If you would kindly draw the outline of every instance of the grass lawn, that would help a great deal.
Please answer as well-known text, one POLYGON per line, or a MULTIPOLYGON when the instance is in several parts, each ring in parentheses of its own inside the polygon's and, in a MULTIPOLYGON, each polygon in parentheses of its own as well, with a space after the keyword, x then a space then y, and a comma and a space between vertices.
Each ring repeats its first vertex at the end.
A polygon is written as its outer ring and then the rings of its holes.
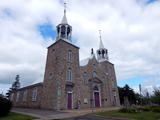
POLYGON ((113 117, 124 118, 128 118, 134 120, 160 120, 160 113, 150 112, 146 112, 132 113, 122 113, 118 111, 109 111, 105 112, 100 112, 96 114, 101 116, 108 117, 113 117))
POLYGON ((29 116, 16 113, 10 112, 12 113, 8 113, 10 114, 5 117, 0 117, 0 120, 32 120, 36 118, 29 116))

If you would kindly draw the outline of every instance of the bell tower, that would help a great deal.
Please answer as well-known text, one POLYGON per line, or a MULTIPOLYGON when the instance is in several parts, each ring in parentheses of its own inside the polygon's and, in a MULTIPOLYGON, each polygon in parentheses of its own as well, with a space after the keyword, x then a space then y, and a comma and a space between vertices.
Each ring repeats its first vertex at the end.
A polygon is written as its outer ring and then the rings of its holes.
POLYGON ((56 41, 60 40, 61 39, 71 42, 71 39, 72 27, 68 24, 66 14, 66 3, 64 3, 64 15, 60 24, 58 25, 57 26, 57 37, 56 41))
POLYGON ((100 38, 99 49, 97 51, 97 58, 99 62, 104 61, 108 61, 108 50, 105 48, 104 47, 101 36, 101 30, 99 30, 100 38))
POLYGON ((72 109, 76 107, 77 105, 78 93, 77 95, 78 89, 78 83, 80 78, 79 59, 79 47, 78 47, 71 42, 71 37, 72 27, 68 24, 66 14, 66 4, 65 2, 64 14, 63 18, 61 22, 57 27, 57 37, 55 42, 48 47, 48 50, 46 64, 44 79, 43 86, 43 101, 41 104, 42 108, 47 109, 61 110, 62 109, 72 109))

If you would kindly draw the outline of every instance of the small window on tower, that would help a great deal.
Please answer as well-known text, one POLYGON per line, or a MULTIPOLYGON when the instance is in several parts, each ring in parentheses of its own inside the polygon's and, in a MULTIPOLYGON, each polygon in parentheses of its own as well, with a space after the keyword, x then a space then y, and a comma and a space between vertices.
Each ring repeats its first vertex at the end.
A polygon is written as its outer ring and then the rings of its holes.
POLYGON ((72 51, 70 49, 68 52, 68 62, 71 62, 72 60, 72 51))
POLYGON ((72 71, 70 67, 67 71, 67 79, 68 81, 72 81, 72 71))
POLYGON ((53 79, 53 73, 51 73, 53 72, 49 73, 49 78, 48 76, 49 80, 51 80, 53 79))

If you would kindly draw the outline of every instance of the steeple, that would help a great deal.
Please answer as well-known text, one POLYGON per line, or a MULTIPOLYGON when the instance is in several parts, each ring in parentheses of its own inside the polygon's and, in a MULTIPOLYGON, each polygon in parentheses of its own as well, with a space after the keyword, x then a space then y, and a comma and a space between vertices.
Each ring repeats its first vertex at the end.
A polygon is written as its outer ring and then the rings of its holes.
POLYGON ((71 42, 71 39, 72 27, 68 24, 66 14, 66 3, 64 3, 64 14, 61 22, 57 27, 57 34, 58 32, 57 39, 55 40, 60 40, 61 39, 66 41, 71 42))
POLYGON ((101 36, 101 30, 99 30, 99 33, 100 37, 99 35, 100 39, 99 48, 104 48, 104 47, 101 36))
POLYGON ((105 48, 104 47, 102 40, 101 34, 101 30, 99 30, 100 41, 99 45, 99 49, 97 51, 97 58, 99 62, 104 61, 108 61, 108 50, 105 48))
POLYGON ((66 14, 66 3, 64 3, 64 15, 62 19, 61 24, 68 24, 66 14))

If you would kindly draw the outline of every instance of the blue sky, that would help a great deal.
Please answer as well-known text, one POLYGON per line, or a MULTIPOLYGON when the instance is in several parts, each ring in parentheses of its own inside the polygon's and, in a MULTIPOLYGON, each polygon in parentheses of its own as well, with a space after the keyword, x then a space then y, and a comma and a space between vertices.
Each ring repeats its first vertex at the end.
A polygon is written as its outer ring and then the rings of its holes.
POLYGON ((45 40, 46 39, 51 38, 51 39, 56 37, 56 33, 57 34, 54 28, 56 27, 51 25, 53 24, 49 23, 44 23, 40 25, 38 25, 38 30, 45 40))
POLYGON ((147 4, 150 4, 155 2, 156 1, 158 0, 147 0, 147 4))
MULTIPOLYGON (((102 29, 102 38, 104 45, 109 50, 109 60, 116 65, 115 66, 118 86, 123 86, 128 84, 137 91, 138 85, 141 84, 145 89, 149 89, 152 87, 160 85, 160 63, 159 65, 160 57, 157 55, 157 51, 160 51, 159 45, 160 33, 160 20, 159 16, 160 12, 160 2, 156 0, 117 0, 117 2, 113 2, 112 0, 103 0, 102 2, 89 0, 78 0, 76 1, 69 1, 67 8, 67 16, 69 24, 71 25, 73 29, 72 40, 74 44, 80 47, 80 60, 84 59, 90 56, 90 50, 92 47, 96 51, 99 45, 99 37, 98 30, 102 29)), ((25 0, 12 0, 14 1, 6 0, 0 3, 0 42, 1 46, 0 51, 1 54, 0 59, 0 90, 5 92, 14 80, 16 75, 20 73, 22 86, 26 86, 35 83, 43 81, 44 71, 46 59, 47 47, 55 41, 56 35, 56 27, 61 21, 63 14, 63 1, 43 0, 40 2, 37 0, 30 0, 29 2, 25 0)))

